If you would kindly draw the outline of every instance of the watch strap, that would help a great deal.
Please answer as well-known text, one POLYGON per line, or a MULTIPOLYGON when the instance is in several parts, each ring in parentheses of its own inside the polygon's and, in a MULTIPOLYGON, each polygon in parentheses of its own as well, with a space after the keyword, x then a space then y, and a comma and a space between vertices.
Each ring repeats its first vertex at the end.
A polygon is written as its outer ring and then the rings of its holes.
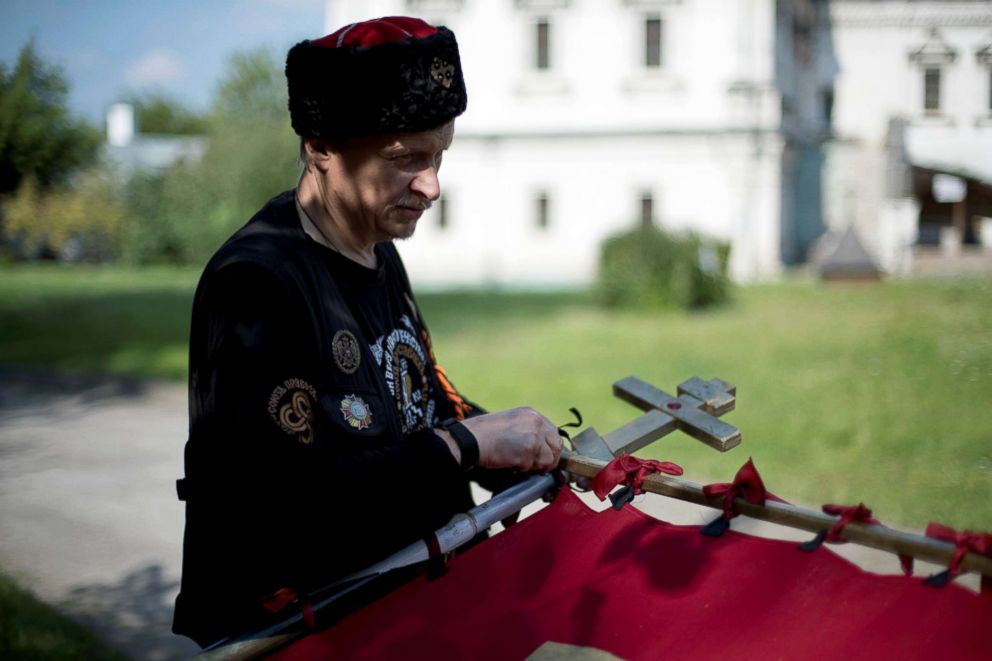
POLYGON ((469 470, 478 464, 479 458, 479 446, 476 437, 460 421, 455 418, 449 418, 440 424, 441 428, 449 432, 452 436, 459 449, 461 457, 460 464, 463 470, 469 470))

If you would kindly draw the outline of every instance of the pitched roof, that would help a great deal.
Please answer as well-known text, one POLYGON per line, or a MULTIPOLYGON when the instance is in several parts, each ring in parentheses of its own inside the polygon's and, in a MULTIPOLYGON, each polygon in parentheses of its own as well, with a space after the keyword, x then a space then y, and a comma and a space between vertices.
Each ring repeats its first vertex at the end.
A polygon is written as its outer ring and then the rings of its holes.
POLYGON ((875 279, 880 278, 881 272, 874 259, 859 239, 853 227, 848 226, 834 247, 818 266, 819 273, 823 279, 848 279, 852 278, 875 279))

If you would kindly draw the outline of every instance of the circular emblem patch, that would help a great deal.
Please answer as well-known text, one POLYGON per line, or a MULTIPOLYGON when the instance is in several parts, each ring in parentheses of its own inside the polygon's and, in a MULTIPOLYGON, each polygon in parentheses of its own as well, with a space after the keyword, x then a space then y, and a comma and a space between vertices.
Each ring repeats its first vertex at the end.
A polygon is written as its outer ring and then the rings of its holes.
POLYGON ((269 398, 268 405, 269 414, 283 432, 296 438, 301 444, 311 444, 314 439, 314 421, 313 404, 317 399, 316 391, 310 384, 303 380, 294 378, 285 381, 274 389, 269 398))
POLYGON ((339 330, 335 334, 332 340, 332 353, 335 364, 340 370, 346 374, 353 374, 360 367, 361 355, 357 340, 352 332, 345 330, 339 330))
POLYGON ((372 414, 370 408, 362 398, 356 395, 348 395, 342 399, 340 409, 345 421, 354 428, 359 430, 363 430, 369 427, 372 422, 372 414))

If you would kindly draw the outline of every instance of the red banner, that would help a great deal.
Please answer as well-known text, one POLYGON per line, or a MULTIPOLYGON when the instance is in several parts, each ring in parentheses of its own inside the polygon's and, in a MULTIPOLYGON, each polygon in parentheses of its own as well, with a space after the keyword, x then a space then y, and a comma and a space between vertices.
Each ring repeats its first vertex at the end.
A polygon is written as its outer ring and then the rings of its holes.
POLYGON ((594 513, 565 489, 551 506, 451 561, 449 573, 431 583, 421 578, 322 632, 314 633, 276 654, 277 659, 522 659, 557 642, 605 651, 624 659, 894 659, 988 659, 992 654, 992 598, 977 596, 955 585, 931 589, 917 578, 868 574, 825 549, 804 554, 792 543, 757 538, 729 531, 717 539, 700 534, 700 527, 672 525, 654 520, 631 507, 594 513))

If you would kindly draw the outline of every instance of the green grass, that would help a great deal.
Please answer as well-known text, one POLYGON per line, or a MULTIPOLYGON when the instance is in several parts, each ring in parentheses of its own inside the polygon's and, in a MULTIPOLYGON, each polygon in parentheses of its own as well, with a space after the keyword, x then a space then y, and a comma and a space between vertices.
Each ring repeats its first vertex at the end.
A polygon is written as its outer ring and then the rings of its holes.
POLYGON ((0 364, 38 366, 68 372, 99 373, 184 379, 187 371, 187 350, 190 310, 198 273, 191 269, 144 269, 140 270, 32 265, 0 268, 0 364))
POLYGON ((639 412, 610 396, 610 383, 633 374, 669 391, 689 376, 718 377, 737 385, 737 409, 725 418, 742 430, 743 444, 723 455, 679 433, 650 447, 645 454, 682 463, 689 479, 728 481, 751 455, 771 492, 805 504, 865 502, 882 521, 922 528, 930 520, 984 530, 992 528, 992 309, 992 279, 965 280, 888 282, 875 286, 826 286, 809 281, 739 289, 736 304, 708 313, 605 313, 578 296, 573 303, 559 296, 531 297, 521 315, 515 297, 471 298, 421 297, 426 319, 432 319, 438 357, 465 393, 494 409, 529 403, 559 422, 568 419, 567 407, 578 406, 590 423, 603 433, 632 419, 639 412))
POLYGON ((19 588, 7 577, 0 573, 0 659, 17 659, 23 661, 61 659, 124 661, 126 657, 103 644, 84 628, 59 614, 53 609, 19 588))
MULTIPOLYGON (((465 394, 491 409, 530 404, 558 422, 568 420, 567 408, 577 406, 590 424, 603 433, 632 419, 639 412, 611 396, 610 383, 629 374, 638 376, 670 392, 685 378, 717 376, 738 386, 738 409, 725 417, 743 431, 743 445, 723 455, 679 433, 651 447, 649 454, 682 463, 689 479, 727 481, 750 455, 775 494, 805 504, 865 502, 883 522, 919 528, 934 519, 956 527, 992 530, 992 277, 835 286, 803 281, 739 288, 734 304, 706 313, 646 312, 611 313, 597 308, 587 294, 423 294, 419 298, 433 333, 437 356, 465 394)), ((197 274, 192 271, 19 267, 0 271, 0 364, 28 364, 63 370, 184 378, 189 311, 197 274)))

